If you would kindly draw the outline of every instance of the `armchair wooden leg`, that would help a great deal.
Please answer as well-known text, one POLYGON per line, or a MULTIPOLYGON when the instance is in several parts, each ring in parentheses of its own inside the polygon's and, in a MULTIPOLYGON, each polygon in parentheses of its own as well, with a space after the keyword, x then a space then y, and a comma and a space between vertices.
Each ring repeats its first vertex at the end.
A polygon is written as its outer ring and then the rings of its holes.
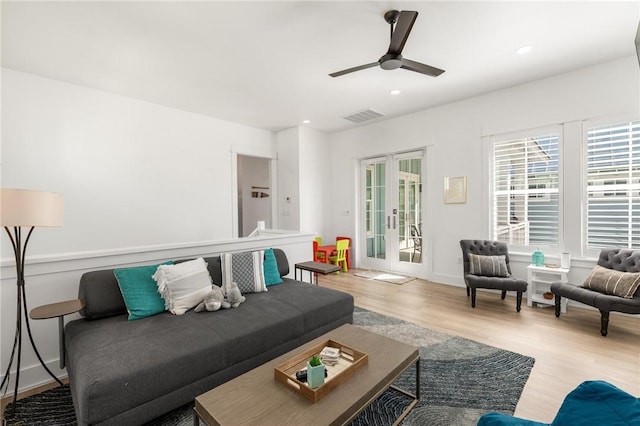
MULTIPOLYGON (((523 294, 522 292, 517 292, 517 301, 516 308, 517 312, 519 312, 521 311, 521 307, 523 294)), ((507 292, 502 292, 505 293, 507 292)))
POLYGON ((506 290, 502 290, 501 295, 501 299, 504 300, 506 296, 507 292, 506 290))
POLYGON ((475 308, 476 302, 476 288, 472 288, 471 291, 471 302, 472 308, 475 308))
POLYGON ((561 296, 559 295, 555 295, 555 316, 558 318, 560 316, 561 310, 561 296))
POLYGON ((466 287, 467 297, 471 296, 470 295, 470 288, 468 286, 466 287))
POLYGON ((600 310, 601 314, 601 335, 606 337, 608 330, 609 316, 609 312, 600 310))

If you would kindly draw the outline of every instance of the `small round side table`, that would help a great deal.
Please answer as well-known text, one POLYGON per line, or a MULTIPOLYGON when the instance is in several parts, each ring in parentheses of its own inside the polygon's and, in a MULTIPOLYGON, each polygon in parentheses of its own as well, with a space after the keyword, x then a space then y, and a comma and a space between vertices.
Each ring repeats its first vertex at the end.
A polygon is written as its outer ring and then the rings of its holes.
POLYGON ((61 369, 65 368, 65 355, 64 332, 64 316, 75 313, 84 308, 84 301, 77 299, 76 299, 39 306, 30 311, 30 318, 34 320, 48 319, 58 317, 59 336, 60 366, 61 369))

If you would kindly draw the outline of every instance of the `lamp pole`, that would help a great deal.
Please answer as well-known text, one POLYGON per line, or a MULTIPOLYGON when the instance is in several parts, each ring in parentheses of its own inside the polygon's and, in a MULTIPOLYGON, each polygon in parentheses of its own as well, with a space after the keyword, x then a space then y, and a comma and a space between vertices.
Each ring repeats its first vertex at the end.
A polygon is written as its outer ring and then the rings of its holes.
POLYGON ((13 235, 9 227, 5 226, 4 228, 11 241, 14 253, 16 264, 17 287, 16 304, 16 327, 13 345, 8 365, 6 369, 4 377, 0 386, 0 390, 6 390, 9 384, 10 374, 11 367, 16 359, 16 372, 14 392, 12 410, 15 410, 15 405, 17 398, 19 385, 20 369, 22 350, 22 325, 23 317, 31 345, 40 363, 51 377, 59 384, 63 387, 63 383, 52 373, 43 360, 37 348, 32 335, 28 315, 26 297, 24 272, 26 249, 30 238, 35 227, 31 226, 23 243, 22 240, 22 227, 17 226, 13 227, 13 235))

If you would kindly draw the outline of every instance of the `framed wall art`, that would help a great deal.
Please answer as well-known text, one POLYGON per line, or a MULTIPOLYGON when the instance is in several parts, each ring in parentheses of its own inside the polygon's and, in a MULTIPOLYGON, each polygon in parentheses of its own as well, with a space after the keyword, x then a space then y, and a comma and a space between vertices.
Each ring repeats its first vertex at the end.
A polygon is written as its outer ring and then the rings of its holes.
POLYGON ((462 204, 466 203, 467 195, 467 176, 462 176, 458 177, 444 177, 444 204, 462 204))

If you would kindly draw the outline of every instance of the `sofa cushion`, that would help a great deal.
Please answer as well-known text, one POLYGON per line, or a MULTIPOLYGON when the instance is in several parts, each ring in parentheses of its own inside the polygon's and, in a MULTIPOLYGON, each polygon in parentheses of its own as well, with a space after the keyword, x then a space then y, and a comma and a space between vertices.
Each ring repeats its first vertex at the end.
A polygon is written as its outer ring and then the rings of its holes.
POLYGON ((633 298, 635 293, 640 285, 640 273, 622 272, 596 265, 583 283, 583 287, 603 293, 626 298, 633 298))
POLYGON ((86 319, 98 319, 116 315, 127 314, 126 306, 116 278, 112 269, 107 270, 102 270, 86 272, 81 276, 79 285, 78 298, 85 302, 85 306, 80 312, 86 319))
POLYGON ((165 302, 165 307, 172 313, 176 315, 182 315, 188 310, 194 307, 204 300, 204 298, 211 289, 211 279, 207 268, 203 258, 198 258, 193 260, 174 265, 159 265, 156 272, 152 278, 157 282, 158 290, 165 302))
POLYGON ((528 283, 524 280, 511 277, 493 277, 472 275, 470 274, 466 276, 467 283, 470 288, 480 288, 501 290, 521 292, 527 291, 528 283))
POLYGON ((339 291, 332 290, 313 285, 299 282, 289 278, 283 278, 283 284, 270 287, 268 292, 270 300, 275 300, 297 309, 301 313, 305 334, 326 325, 338 318, 352 314, 354 307, 354 302, 351 296, 345 297, 345 294, 339 291))
MULTIPOLYGON (((81 276, 79 285, 78 298, 85 301, 85 306, 80 312, 86 319, 98 319, 121 314, 128 313, 119 286, 112 269, 87 272, 81 276)), ((219 256, 214 256, 205 258, 211 279, 215 285, 222 286, 222 277, 221 260, 219 256)), ((273 249, 281 277, 287 276, 290 271, 288 260, 285 253, 282 249, 275 248, 273 249)), ((189 260, 174 260, 175 264, 182 263, 189 260)))
POLYGON ((478 255, 469 252, 469 273, 474 275, 494 277, 508 277, 509 275, 506 263, 506 259, 505 255, 494 255, 490 256, 478 255))
POLYGON ((605 294, 582 287, 570 284, 556 282, 551 284, 551 292, 558 296, 565 297, 572 300, 595 307, 600 310, 607 312, 615 311, 636 314, 640 314, 640 297, 635 297, 631 299, 624 298, 612 295, 605 294))
POLYGON ((221 254, 223 290, 226 295, 232 282, 236 282, 242 294, 261 292, 267 291, 264 278, 263 267, 264 251, 260 251, 231 253, 225 253, 221 254))
POLYGON ((204 315, 192 311, 178 317, 167 312, 135 321, 127 321, 125 314, 96 321, 79 320, 70 322, 66 327, 67 368, 72 386, 74 402, 79 419, 83 419, 83 424, 98 424, 117 413, 121 413, 168 393, 191 381, 195 381, 214 371, 225 369, 225 363, 223 339, 192 318, 204 315))
MULTIPOLYGON (((159 265, 149 265, 145 266, 116 269, 113 271, 121 291, 129 315, 128 320, 134 320, 157 314, 165 311, 165 305, 164 301, 160 295, 156 283, 152 277, 159 265)), ((173 264, 170 261, 164 264, 173 264)))

